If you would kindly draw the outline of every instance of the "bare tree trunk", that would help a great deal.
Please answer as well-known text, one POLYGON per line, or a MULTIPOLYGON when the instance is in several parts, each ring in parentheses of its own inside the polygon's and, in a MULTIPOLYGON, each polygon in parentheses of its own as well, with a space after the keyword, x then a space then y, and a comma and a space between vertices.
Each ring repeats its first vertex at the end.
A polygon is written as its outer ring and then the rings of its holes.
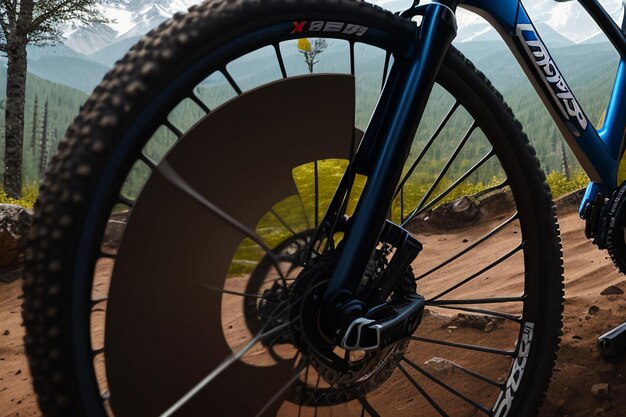
POLYGON ((27 61, 26 42, 15 40, 9 43, 7 54, 8 61, 7 76, 5 123, 5 160, 4 187, 7 195, 12 198, 17 198, 21 197, 22 181, 22 169, 25 99, 26 78, 27 70, 27 61))

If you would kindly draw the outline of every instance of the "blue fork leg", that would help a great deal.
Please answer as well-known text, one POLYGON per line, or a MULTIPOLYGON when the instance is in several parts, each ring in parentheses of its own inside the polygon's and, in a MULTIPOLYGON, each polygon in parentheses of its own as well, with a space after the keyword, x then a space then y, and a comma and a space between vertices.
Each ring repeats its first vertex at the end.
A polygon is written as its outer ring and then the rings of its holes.
POLYGON ((413 49, 406 57, 395 56, 393 66, 374 113, 355 158, 353 170, 369 177, 340 248, 337 263, 324 296, 324 311, 328 329, 336 335, 342 326, 339 322, 344 304, 351 303, 353 317, 364 314, 366 307, 354 299, 354 295, 369 260, 375 248, 394 194, 395 187, 399 180, 415 134, 439 69, 449 46, 456 34, 456 22, 454 12, 445 5, 434 3, 419 7, 423 20, 413 49))

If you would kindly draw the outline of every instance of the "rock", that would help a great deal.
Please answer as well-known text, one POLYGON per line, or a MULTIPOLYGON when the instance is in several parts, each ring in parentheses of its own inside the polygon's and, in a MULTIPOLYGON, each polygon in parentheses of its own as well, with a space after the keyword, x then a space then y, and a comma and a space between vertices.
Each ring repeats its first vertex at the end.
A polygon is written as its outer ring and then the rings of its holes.
POLYGON ((440 373, 443 372, 447 372, 454 371, 455 369, 454 363, 446 359, 437 357, 433 357, 424 363, 425 367, 429 369, 440 373))
POLYGON ((598 306, 592 305, 591 307, 590 305, 588 312, 590 315, 594 315, 598 313, 600 309, 598 306))
POLYGON ((4 331, 3 334, 4 336, 8 336, 10 333, 10 332, 8 329, 4 331))
POLYGON ((620 288, 616 286, 612 285, 603 290, 601 293, 601 295, 617 295, 624 294, 624 291, 620 288))
POLYGON ((22 262, 26 243, 26 238, 32 223, 32 215, 28 210, 20 206, 8 204, 0 204, 0 268, 8 268, 22 262))
POLYGON ((447 329, 449 334, 453 333, 453 331, 457 329, 457 326, 448 326, 447 329))
POLYGON ((591 393, 595 396, 601 398, 609 398, 610 392, 610 385, 607 383, 598 383, 591 386, 591 393))
POLYGON ((471 314, 459 313, 450 321, 449 325, 466 328, 473 328, 485 331, 485 328, 491 323, 492 328, 490 328, 487 332, 494 329, 497 321, 500 321, 500 319, 490 317, 471 314))
POLYGON ((495 323, 492 321, 491 321, 487 323, 483 329, 484 332, 487 333, 488 333, 495 329, 496 327, 495 323))
POLYGON ((480 211, 479 212, 478 204, 466 196, 464 196, 452 202, 443 204, 435 209, 430 216, 429 221, 434 223, 443 228, 447 228, 451 229, 459 227, 469 223, 477 217, 480 211))

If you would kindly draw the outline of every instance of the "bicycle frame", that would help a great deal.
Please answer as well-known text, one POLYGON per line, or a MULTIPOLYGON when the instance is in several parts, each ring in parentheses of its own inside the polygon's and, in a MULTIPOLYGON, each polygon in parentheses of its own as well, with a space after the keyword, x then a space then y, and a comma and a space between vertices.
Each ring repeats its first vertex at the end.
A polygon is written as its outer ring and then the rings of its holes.
POLYGON ((459 5, 484 17, 495 28, 511 50, 554 120, 574 154, 589 177, 591 181, 581 205, 581 217, 585 205, 593 200, 599 191, 609 193, 617 187, 617 175, 619 164, 624 148, 624 139, 626 131, 626 37, 622 31, 604 10, 597 0, 578 0, 608 37, 621 56, 614 85, 603 126, 597 130, 591 120, 587 117, 542 41, 521 1, 515 0, 502 1, 478 0, 463 0, 459 5))
MULTIPOLYGON (((617 188, 617 176, 620 158, 624 150, 624 138, 626 131, 626 36, 596 0, 579 0, 606 34, 622 57, 603 127, 597 130, 587 116, 556 65, 520 0, 441 0, 420 6, 415 2, 413 7, 402 14, 407 17, 422 16, 422 22, 413 48, 404 56, 396 56, 381 96, 346 179, 356 173, 366 175, 368 180, 351 221, 351 225, 340 246, 340 255, 324 296, 326 318, 333 326, 330 330, 338 334, 346 319, 364 315, 367 306, 352 298, 377 242, 389 207, 393 199, 394 188, 388 184, 397 184, 438 70, 456 32, 454 9, 459 6, 481 15, 498 31, 518 61, 591 181, 581 205, 581 210, 600 193, 608 195, 617 188)), ((325 218, 331 225, 333 218, 342 213, 342 205, 346 195, 338 192, 330 206, 325 218)))

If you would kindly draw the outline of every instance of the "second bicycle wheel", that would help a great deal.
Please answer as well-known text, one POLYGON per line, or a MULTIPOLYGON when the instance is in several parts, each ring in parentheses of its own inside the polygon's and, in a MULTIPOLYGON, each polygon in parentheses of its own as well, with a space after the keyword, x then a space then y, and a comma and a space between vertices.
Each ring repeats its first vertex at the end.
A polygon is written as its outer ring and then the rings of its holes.
MULTIPOLYGON (((412 337, 375 352, 346 352, 325 340, 316 323, 317 301, 332 268, 332 252, 317 253, 309 245, 357 145, 394 57, 403 55, 419 26, 360 2, 275 2, 271 4, 208 2, 164 25, 139 43, 103 81, 71 127, 42 188, 28 254, 24 312, 27 350, 42 411, 47 415, 127 416, 144 415, 425 416, 533 416, 544 394, 554 362, 561 324, 562 273, 559 237, 544 176, 523 132, 498 93, 455 48, 446 57, 404 170, 393 204, 388 219, 409 229, 424 247, 393 294, 416 292, 427 300, 423 321, 412 337), (312 48, 319 48, 311 67, 306 59, 312 48)), ((368 286, 380 278, 394 249, 381 242, 361 281, 368 286)), ((353 211, 366 178, 357 177, 347 212, 353 211)))

